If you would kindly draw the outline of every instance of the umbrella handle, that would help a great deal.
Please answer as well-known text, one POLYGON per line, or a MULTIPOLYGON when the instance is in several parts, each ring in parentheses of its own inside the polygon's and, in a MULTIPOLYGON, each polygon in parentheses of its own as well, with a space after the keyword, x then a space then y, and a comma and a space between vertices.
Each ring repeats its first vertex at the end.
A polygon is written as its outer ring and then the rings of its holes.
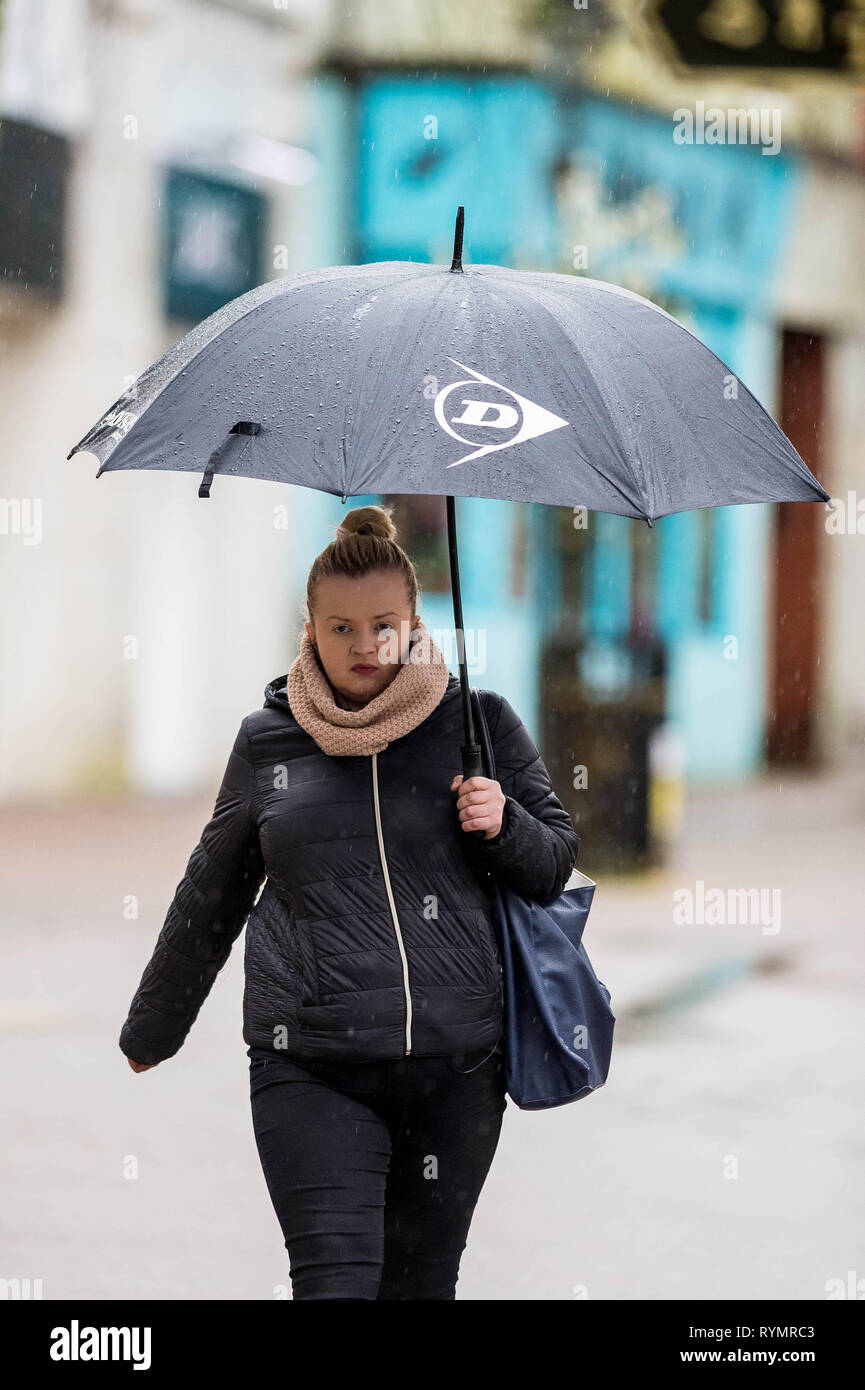
MULTIPOLYGON (((472 776, 486 776, 482 759, 482 752, 480 744, 465 744, 461 746, 463 773, 463 777, 466 781, 472 776)), ((485 833, 481 831, 476 833, 485 833)))
MULTIPOLYGON (((483 763, 481 745, 477 743, 471 744, 464 743, 461 748, 464 781, 474 776, 486 776, 483 763)), ((482 829, 464 832, 470 839, 481 840, 485 838, 486 832, 482 829)))

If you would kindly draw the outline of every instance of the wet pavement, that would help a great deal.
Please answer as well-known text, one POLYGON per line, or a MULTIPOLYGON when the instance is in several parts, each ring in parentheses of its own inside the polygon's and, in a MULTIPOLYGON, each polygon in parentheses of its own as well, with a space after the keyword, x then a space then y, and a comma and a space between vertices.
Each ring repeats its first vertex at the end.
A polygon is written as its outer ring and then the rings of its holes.
MULTIPOLYGON (((616 1042, 608 1085, 593 1096, 553 1112, 521 1112, 509 1103, 498 1153, 478 1206, 457 1291, 463 1299, 825 1299, 829 1280, 863 1277, 863 1059, 865 767, 830 777, 789 776, 689 797, 685 833, 670 867, 630 881, 600 878, 584 942, 617 1012, 616 1042), (695 920, 678 922, 688 890, 693 895, 695 920)), ((117 1047, 119 1030, 173 893, 212 806, 198 800, 0 809, 4 978, 0 987, 0 1068, 5 1137, 0 1158, 0 1278, 41 1279, 43 1298, 269 1299, 289 1284, 287 1258, 258 1163, 249 1113, 246 1052, 241 1036, 242 936, 178 1056, 136 1076, 117 1047)), ((592 874, 588 846, 581 867, 592 874)))

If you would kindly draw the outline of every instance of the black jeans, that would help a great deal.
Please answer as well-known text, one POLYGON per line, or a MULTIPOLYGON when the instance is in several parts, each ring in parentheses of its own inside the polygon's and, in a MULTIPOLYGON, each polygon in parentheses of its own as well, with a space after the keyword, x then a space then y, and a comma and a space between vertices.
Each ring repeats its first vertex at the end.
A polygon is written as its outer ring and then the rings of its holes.
POLYGON ((249 1046, 251 1105, 255 1138, 269 1192, 288 1250, 293 1299, 455 1299, 455 1286, 472 1216, 498 1144, 506 1100, 502 1045, 456 1056, 414 1057, 374 1062, 298 1061, 249 1046))

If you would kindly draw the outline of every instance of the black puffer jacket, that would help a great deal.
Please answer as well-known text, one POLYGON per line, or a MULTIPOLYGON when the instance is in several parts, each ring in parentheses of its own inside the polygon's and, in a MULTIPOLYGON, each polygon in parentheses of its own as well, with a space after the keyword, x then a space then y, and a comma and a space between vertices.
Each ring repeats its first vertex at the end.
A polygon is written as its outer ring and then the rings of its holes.
POLYGON ((476 840, 462 831, 450 783, 461 770, 462 719, 459 680, 451 674, 440 704, 416 728, 375 756, 328 756, 290 714, 285 675, 266 686, 264 707, 243 719, 211 817, 189 861, 119 1037, 123 1053, 142 1064, 163 1060, 178 1052, 247 918, 243 1036, 246 1043, 302 1059, 381 1060, 413 1055, 453 1054, 493 1046, 502 1031, 501 971, 485 871, 527 896, 550 899, 563 891, 576 861, 580 839, 552 787, 538 749, 508 701, 494 692, 480 691, 492 738, 498 779, 507 798, 502 829, 494 840, 476 840))

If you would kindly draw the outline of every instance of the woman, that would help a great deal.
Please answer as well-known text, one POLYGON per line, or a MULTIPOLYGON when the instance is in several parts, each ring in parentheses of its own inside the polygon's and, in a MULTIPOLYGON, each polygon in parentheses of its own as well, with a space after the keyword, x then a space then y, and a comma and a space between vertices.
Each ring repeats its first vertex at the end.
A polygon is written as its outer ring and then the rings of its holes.
POLYGON ((497 1147, 506 1101, 502 1041, 502 976, 487 886, 489 873, 530 897, 553 898, 566 887, 580 844, 532 739, 505 698, 481 691, 500 780, 461 777, 462 712, 460 685, 416 611, 419 581, 385 508, 351 509, 308 573, 306 629, 290 672, 266 686, 264 707, 243 719, 213 811, 177 891, 120 1035, 120 1048, 139 1072, 177 1053, 247 917, 243 1035, 248 1048, 254 1132, 267 1186, 283 1232, 295 1299, 454 1299, 460 1260, 476 1203, 497 1147))

